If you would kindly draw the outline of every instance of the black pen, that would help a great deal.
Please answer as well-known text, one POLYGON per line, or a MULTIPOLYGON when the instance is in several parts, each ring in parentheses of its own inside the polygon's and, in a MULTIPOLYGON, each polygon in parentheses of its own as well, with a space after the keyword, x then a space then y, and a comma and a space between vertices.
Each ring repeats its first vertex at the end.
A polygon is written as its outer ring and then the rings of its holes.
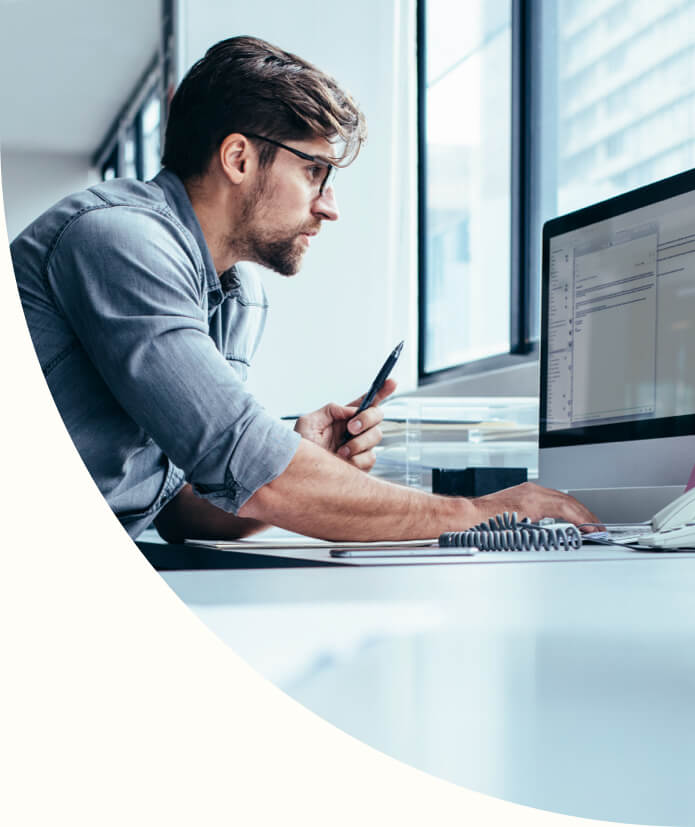
MULTIPOLYGON (((357 410, 352 419, 371 405, 376 395, 390 374, 398 359, 405 341, 401 341, 390 354, 381 368, 357 410)), ((343 444, 355 436, 346 429, 343 439, 343 444)))

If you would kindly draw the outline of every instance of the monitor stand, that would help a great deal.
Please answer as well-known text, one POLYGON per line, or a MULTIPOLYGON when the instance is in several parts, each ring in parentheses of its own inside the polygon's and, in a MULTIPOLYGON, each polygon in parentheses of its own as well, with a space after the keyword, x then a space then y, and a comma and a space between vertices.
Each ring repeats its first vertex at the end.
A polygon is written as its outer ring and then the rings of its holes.
POLYGON ((681 494, 685 488, 681 485, 667 485, 669 486, 577 489, 567 491, 593 512, 601 520, 611 523, 636 523, 649 521, 653 515, 681 494))

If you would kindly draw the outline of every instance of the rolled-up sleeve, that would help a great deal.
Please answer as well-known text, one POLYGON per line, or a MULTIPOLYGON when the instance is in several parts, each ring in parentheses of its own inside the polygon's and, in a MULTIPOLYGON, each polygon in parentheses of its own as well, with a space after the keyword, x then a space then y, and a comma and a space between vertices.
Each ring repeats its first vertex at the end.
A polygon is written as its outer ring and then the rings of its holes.
POLYGON ((60 311, 65 315, 83 347, 120 406, 182 471, 197 493, 227 511, 236 512, 253 493, 283 472, 293 457, 301 437, 269 415, 246 389, 208 334, 208 311, 200 261, 189 233, 169 217, 152 210, 114 206, 92 209, 77 217, 64 229, 48 259, 45 272, 60 311))

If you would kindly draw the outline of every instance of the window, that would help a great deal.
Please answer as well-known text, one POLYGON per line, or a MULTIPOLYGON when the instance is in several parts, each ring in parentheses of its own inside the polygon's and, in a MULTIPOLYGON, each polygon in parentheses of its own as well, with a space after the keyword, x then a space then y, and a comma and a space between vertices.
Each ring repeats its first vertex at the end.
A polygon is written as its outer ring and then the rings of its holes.
POLYGON ((122 142, 123 146, 122 156, 123 160, 122 167, 118 173, 123 177, 136 178, 138 173, 138 165, 136 157, 136 151, 138 135, 135 124, 132 124, 125 129, 125 134, 122 142))
POLYGON ((466 3, 428 0, 426 28, 428 34, 425 67, 426 224, 426 263, 424 275, 424 373, 430 373, 509 350, 510 175, 511 117, 510 79, 511 43, 511 0, 470 0, 466 3), (487 310, 493 309, 498 323, 491 326, 487 310))
POLYGON ((140 118, 140 137, 142 176, 145 181, 156 175, 160 168, 161 146, 160 134, 161 126, 161 102, 157 88, 150 95, 143 107, 140 118))
POLYGON ((118 115, 93 159, 94 165, 101 170, 102 179, 106 180, 115 177, 129 177, 147 180, 155 176, 160 167, 162 116, 162 64, 158 55, 139 82, 122 112, 118 115))
POLYGON ((528 351, 538 339, 542 225, 547 219, 695 166, 695 0, 465 0, 421 0, 418 8, 420 59, 421 253, 420 380, 427 381, 452 368, 470 371, 513 361, 511 353, 528 351))
POLYGON ((109 180, 117 177, 118 159, 118 147, 114 146, 109 155, 101 166, 101 174, 102 180, 109 180))

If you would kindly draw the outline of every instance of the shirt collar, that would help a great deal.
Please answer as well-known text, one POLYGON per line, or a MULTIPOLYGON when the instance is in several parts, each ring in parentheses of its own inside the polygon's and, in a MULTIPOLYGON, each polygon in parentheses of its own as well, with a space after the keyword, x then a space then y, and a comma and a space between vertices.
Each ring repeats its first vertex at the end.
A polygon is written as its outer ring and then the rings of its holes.
POLYGON ((182 180, 174 173, 167 169, 162 169, 153 180, 164 192, 167 202, 178 218, 193 235, 200 249, 206 273, 208 291, 219 291, 221 300, 222 294, 227 295, 233 292, 238 281, 236 267, 231 268, 221 275, 231 274, 225 278, 218 277, 210 251, 189 197, 182 180), (224 290, 222 284, 230 285, 224 290))

